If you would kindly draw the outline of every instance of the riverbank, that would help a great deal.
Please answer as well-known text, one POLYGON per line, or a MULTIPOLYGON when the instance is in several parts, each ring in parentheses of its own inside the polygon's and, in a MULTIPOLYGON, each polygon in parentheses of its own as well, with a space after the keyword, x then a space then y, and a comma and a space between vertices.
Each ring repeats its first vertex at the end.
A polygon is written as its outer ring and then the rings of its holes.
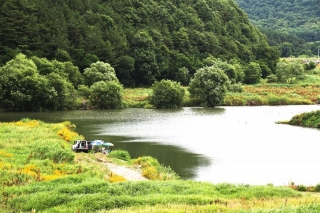
POLYGON ((282 211, 318 212, 320 208, 320 197, 311 193, 302 193, 285 186, 274 186, 270 184, 263 186, 238 185, 226 183, 214 184, 202 182, 183 180, 161 180, 143 181, 139 179, 143 173, 142 168, 149 162, 148 173, 143 174, 156 175, 148 177, 157 177, 157 161, 148 157, 134 159, 136 164, 131 163, 99 153, 72 153, 71 148, 71 142, 76 138, 84 138, 74 131, 75 126, 69 122, 50 124, 35 120, 24 119, 18 122, 0 123, 0 182, 2 189, 0 196, 0 212, 109 212, 240 212, 259 212, 282 211))
MULTIPOLYGON (((319 103, 320 97, 320 84, 314 83, 288 84, 266 84, 248 85, 242 85, 243 92, 228 92, 225 98, 224 103, 220 106, 261 106, 266 105, 270 106, 281 105, 310 105, 319 103)), ((133 88, 135 89, 126 88, 123 93, 123 97, 124 107, 129 108, 148 108, 152 106, 148 103, 148 99, 152 94, 152 90, 149 88, 133 88)), ((183 107, 199 106, 198 103, 190 99, 190 94, 185 86, 185 95, 183 101, 183 107)), ((307 82, 312 82, 314 81, 309 79, 307 82)))
POLYGON ((314 111, 303 113, 293 116, 290 120, 286 121, 280 121, 277 123, 282 124, 287 124, 297 126, 307 127, 312 128, 320 128, 320 110, 315 110, 317 111, 314 111))

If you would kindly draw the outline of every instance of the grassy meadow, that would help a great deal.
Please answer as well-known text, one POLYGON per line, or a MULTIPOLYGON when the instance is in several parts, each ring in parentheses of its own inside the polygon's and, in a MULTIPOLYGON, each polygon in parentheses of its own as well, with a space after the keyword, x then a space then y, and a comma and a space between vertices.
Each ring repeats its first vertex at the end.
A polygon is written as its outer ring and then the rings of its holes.
MULTIPOLYGON (((269 106, 278 105, 306 105, 315 104, 320 101, 320 77, 315 79, 317 83, 293 84, 271 84, 263 83, 255 85, 242 85, 243 91, 241 92, 228 92, 222 105, 223 106, 250 106, 271 105, 269 106)), ((124 89, 124 100, 126 107, 141 108, 148 108, 152 106, 148 102, 148 97, 153 94, 151 88, 138 88, 132 89, 126 88, 128 89, 124 89)), ((186 86, 185 89, 185 94, 183 106, 187 107, 194 106, 200 106, 200 104, 191 99, 186 86)), ((315 77, 309 77, 308 82, 314 81, 315 77)))
MULTIPOLYGON (((320 196, 314 192, 302 192, 291 186, 280 186, 267 185, 263 186, 237 185, 226 183, 215 184, 185 180, 180 180, 173 171, 160 165, 157 160, 147 156, 143 156, 132 160, 124 150, 114 150, 110 156, 99 153, 73 153, 71 149, 71 141, 85 138, 75 132, 75 126, 67 122, 55 124, 46 123, 36 120, 22 119, 21 121, 5 123, 0 123, 0 182, 1 186, 0 203, 0 213, 15 212, 78 212, 196 212, 309 212, 320 212, 320 196), (100 164, 101 158, 105 161, 128 166, 142 166, 143 175, 147 177, 150 181, 128 181, 124 178, 116 175, 111 175, 107 167, 100 164)), ((317 191, 320 186, 315 186, 313 191, 317 191)))

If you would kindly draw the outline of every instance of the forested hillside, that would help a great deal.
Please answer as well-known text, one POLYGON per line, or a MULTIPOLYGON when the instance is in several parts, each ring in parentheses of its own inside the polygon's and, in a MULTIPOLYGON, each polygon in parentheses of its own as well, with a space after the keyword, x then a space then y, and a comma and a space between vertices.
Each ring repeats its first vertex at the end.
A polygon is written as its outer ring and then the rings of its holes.
POLYGON ((320 0, 283 0, 279 1, 271 0, 235 0, 238 4, 240 8, 244 10, 248 14, 250 21, 269 37, 269 45, 279 45, 278 48, 283 51, 282 56, 287 57, 294 55, 296 56, 300 54, 315 55, 317 54, 318 47, 320 46, 320 0))
POLYGON ((244 64, 251 62, 257 62, 263 67, 274 71, 279 53, 268 45, 266 37, 255 27, 250 23, 248 17, 237 5, 233 0, 175 0, 171 1, 163 0, 25 0, 0 0, 0 66, 4 65, 18 53, 22 53, 28 57, 35 56, 63 62, 72 62, 81 72, 91 64, 99 60, 110 64, 115 70, 117 77, 124 86, 150 86, 155 80, 168 79, 189 83, 184 79, 192 77, 196 70, 204 66, 204 60, 209 57, 220 58, 224 60, 232 60, 244 64))

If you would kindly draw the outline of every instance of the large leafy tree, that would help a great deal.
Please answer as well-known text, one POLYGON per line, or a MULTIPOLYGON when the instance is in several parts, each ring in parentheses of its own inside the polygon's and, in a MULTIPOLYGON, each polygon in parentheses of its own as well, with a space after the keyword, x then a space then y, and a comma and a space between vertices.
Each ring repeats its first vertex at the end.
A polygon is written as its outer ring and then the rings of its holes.
POLYGON ((85 69, 83 75, 84 75, 85 83, 86 85, 90 86, 99 81, 118 81, 114 68, 108 63, 103 63, 105 62, 98 61, 98 62, 91 64, 90 67, 85 69))
POLYGON ((244 79, 244 83, 249 84, 256 84, 260 82, 262 75, 262 71, 258 63, 252 62, 251 63, 246 66, 245 65, 244 72, 245 76, 244 79))
POLYGON ((33 60, 36 65, 38 70, 41 75, 47 75, 52 73, 56 73, 57 74, 61 77, 72 83, 74 87, 76 87, 81 84, 83 83, 83 77, 78 68, 78 67, 74 66, 70 61, 66 62, 62 62, 55 60, 49 61, 51 60, 45 59, 47 58, 32 57, 31 59, 33 60))
POLYGON ((132 76, 135 69, 134 66, 135 62, 134 58, 131 57, 126 55, 127 56, 121 56, 116 66, 115 67, 116 74, 119 80, 125 86, 129 86, 127 87, 134 86, 135 84, 134 79, 132 79, 132 76))
POLYGON ((290 61, 283 61, 279 62, 277 66, 276 73, 277 81, 283 83, 293 83, 295 79, 303 75, 304 75, 305 71, 303 64, 298 61, 294 60, 290 61))
POLYGON ((140 85, 146 85, 150 86, 156 79, 160 74, 159 72, 159 68, 156 59, 155 44, 152 38, 147 32, 143 31, 136 34, 135 34, 132 40, 132 47, 131 52, 132 50, 131 56, 134 58, 135 62, 135 71, 134 75, 133 75, 136 82, 140 82, 140 85))
POLYGON ((205 67, 198 70, 195 74, 193 79, 191 79, 189 88, 188 89, 192 97, 203 101, 205 106, 212 107, 216 106, 224 101, 226 95, 227 89, 227 84, 229 80, 227 75, 225 74, 223 70, 214 66, 209 67, 205 67))
POLYGON ((46 107, 47 109, 52 110, 56 110, 73 109, 77 106, 75 106, 76 100, 76 92, 72 84, 64 78, 59 75, 56 73, 51 73, 45 76, 48 80, 48 88, 50 88, 54 91, 53 95, 52 95, 49 103, 46 107))
POLYGON ((237 72, 241 70, 236 69, 236 67, 229 63, 221 60, 222 59, 218 59, 211 57, 209 57, 204 60, 204 65, 207 66, 214 66, 219 68, 223 70, 228 77, 231 82, 233 83, 237 82, 237 79, 241 78, 237 76, 241 75, 242 74, 237 72))
POLYGON ((93 84, 90 88, 91 95, 90 96, 90 100, 92 104, 100 109, 114 109, 121 108, 122 98, 122 91, 123 87, 122 86, 119 82, 115 81, 107 81, 109 82, 102 81, 98 81, 93 84))
POLYGON ((169 80, 163 80, 159 82, 158 81, 156 82, 152 85, 153 95, 151 96, 150 103, 156 107, 157 108, 168 109, 177 108, 181 108, 182 106, 183 99, 185 92, 184 88, 180 85, 180 83, 169 80))
POLYGON ((0 96, 0 108, 5 110, 14 111, 30 111, 43 109, 45 105, 45 102, 49 102, 51 98, 50 93, 51 92, 48 86, 48 81, 44 77, 39 74, 36 66, 31 59, 27 59, 25 55, 19 53, 15 58, 11 60, 4 66, 0 68, 0 83, 1 87, 0 96))

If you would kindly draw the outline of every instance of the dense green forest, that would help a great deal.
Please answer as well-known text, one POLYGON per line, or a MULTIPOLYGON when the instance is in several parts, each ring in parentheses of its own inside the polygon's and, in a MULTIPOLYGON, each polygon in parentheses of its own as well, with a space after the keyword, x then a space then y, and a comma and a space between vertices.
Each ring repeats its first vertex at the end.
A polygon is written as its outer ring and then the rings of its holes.
POLYGON ((269 44, 272 46, 277 46, 280 51, 282 57, 286 57, 302 55, 317 55, 320 44, 320 0, 284 0, 280 1, 270 0, 235 0, 238 4, 240 8, 244 10, 248 15, 250 21, 268 36, 269 44))
POLYGON ((233 0, 190 0, 186 1, 176 0, 171 1, 157 0, 72 0, 65 1, 56 0, 0 0, 0 66, 3 66, 20 52, 30 58, 34 56, 62 62, 71 62, 77 67, 81 73, 93 63, 99 61, 109 63, 115 70, 118 79, 125 87, 150 86, 155 80, 170 79, 187 84, 197 69, 204 66, 204 62, 208 57, 219 58, 225 61, 233 61, 244 65, 253 62, 259 63, 263 69, 274 71, 279 56, 277 50, 269 46, 265 35, 250 23, 248 17, 237 5, 233 0))

